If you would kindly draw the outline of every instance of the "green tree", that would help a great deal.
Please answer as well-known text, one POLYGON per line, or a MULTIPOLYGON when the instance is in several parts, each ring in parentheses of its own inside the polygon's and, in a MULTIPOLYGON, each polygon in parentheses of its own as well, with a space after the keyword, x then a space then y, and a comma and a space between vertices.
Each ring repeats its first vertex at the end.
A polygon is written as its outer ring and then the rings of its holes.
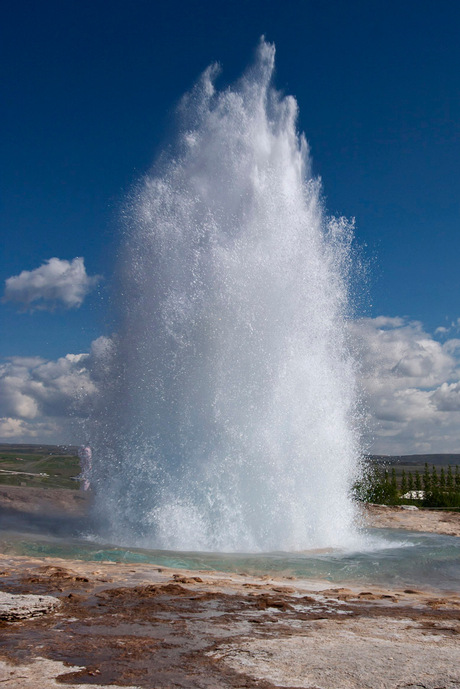
POLYGON ((427 492, 431 489, 431 478, 429 470, 428 463, 425 463, 425 465, 423 477, 423 489, 426 493, 427 492))
POLYGON ((446 485, 448 492, 452 492, 454 488, 454 478, 451 465, 449 465, 447 471, 446 485))
POLYGON ((456 509, 460 508, 460 492, 453 492, 451 493, 438 491, 430 491, 424 498, 423 505, 429 507, 437 507, 454 508, 456 509))
POLYGON ((460 474, 458 465, 456 465, 455 474, 455 486, 456 490, 460 490, 460 474))
POLYGON ((413 491, 414 489, 414 481, 413 477, 412 472, 408 472, 408 491, 413 491))
POLYGON ((403 496, 407 491, 407 482, 406 473, 404 469, 402 471, 401 484, 400 491, 403 496))
POLYGON ((399 500, 397 489, 395 489, 390 481, 388 470, 386 470, 382 473, 377 471, 372 478, 370 487, 368 491, 368 494, 370 501, 380 504, 398 504, 399 500))
POLYGON ((415 474, 415 490, 419 491, 422 490, 422 484, 420 475, 418 471, 416 471, 415 474))
POLYGON ((392 489, 396 494, 398 490, 398 488, 396 475, 396 471, 394 467, 393 467, 391 471, 391 482, 390 484, 392 489))
POLYGON ((439 486, 442 491, 445 490, 446 486, 446 479, 444 467, 441 467, 440 473, 439 486))
POLYGON ((437 471, 435 466, 433 464, 431 475, 431 487, 432 491, 435 491, 438 487, 439 484, 437 471))

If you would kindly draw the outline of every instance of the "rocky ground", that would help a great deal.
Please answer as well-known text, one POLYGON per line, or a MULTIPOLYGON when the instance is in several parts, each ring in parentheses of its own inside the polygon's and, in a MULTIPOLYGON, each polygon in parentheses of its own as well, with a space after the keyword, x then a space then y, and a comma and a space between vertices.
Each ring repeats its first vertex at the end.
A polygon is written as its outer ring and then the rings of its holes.
POLYGON ((370 526, 381 528, 403 529, 413 531, 420 531, 436 533, 460 537, 460 512, 452 512, 445 510, 417 510, 405 509, 400 506, 370 505, 364 505, 364 521, 370 526))
MULTIPOLYGON (((75 490, 31 488, 0 485, 0 511, 25 515, 50 515, 61 514, 68 518, 79 518, 86 514, 91 498, 91 493, 75 490)), ((363 511, 364 521, 370 526, 381 528, 400 528, 408 530, 432 532, 449 535, 460 536, 460 512, 453 512, 441 510, 429 510, 405 509, 399 506, 369 505, 363 505, 363 511)))
POLYGON ((60 513, 70 516, 82 516, 87 510, 90 499, 90 493, 77 490, 61 489, 24 487, 18 486, 0 485, 0 509, 19 513, 47 515, 55 513, 60 513))
MULTIPOLYGON (((143 564, 101 563, 12 556, 0 554, 0 686, 6 689, 46 689, 66 685, 74 687, 121 687, 204 689, 234 687, 309 689, 460 689, 460 592, 442 593, 437 591, 367 587, 333 588, 326 582, 178 570, 174 570, 143 564)), ((423 513, 392 508, 369 507, 367 517, 374 525, 414 529, 414 523, 438 533, 459 533, 458 513, 423 513)), ((0 495, 0 505, 10 511, 33 510, 34 500, 9 491, 0 495)), ((42 509, 64 510, 65 495, 36 496, 42 509)), ((79 516, 87 498, 76 493, 66 515, 79 516)))
POLYGON ((460 687, 460 595, 410 590, 330 588, 324 583, 199 572, 179 572, 147 565, 134 566, 117 563, 93 563, 5 556, 0 561, 3 591, 9 595, 0 610, 9 609, 1 625, 0 658, 0 684, 4 688, 43 689, 65 685, 103 687, 118 686, 163 689, 175 687, 204 689, 226 687, 337 689, 449 688, 460 687), (32 606, 31 617, 26 617, 27 606, 32 606), (28 595, 26 600, 16 599, 17 594, 28 595))

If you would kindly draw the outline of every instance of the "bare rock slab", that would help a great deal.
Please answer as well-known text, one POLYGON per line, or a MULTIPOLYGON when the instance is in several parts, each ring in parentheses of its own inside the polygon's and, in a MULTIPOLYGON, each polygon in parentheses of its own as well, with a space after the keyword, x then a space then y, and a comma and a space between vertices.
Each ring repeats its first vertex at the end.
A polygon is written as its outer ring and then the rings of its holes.
POLYGON ((50 612, 57 608, 61 603, 59 599, 55 597, 47 595, 19 594, 13 594, 0 591, 0 620, 7 621, 12 621, 30 618, 45 614, 50 612))
POLYGON ((341 621, 331 620, 316 622, 304 629, 304 634, 274 639, 251 639, 239 644, 225 644, 210 654, 216 659, 221 660, 236 671, 254 678, 271 682, 278 687, 295 687, 299 689, 414 689, 460 689, 460 645, 457 640, 460 629, 457 623, 437 623, 432 627, 407 619, 371 619, 363 617, 341 621))
MULTIPOLYGON (((0 683, 3 689, 59 689, 70 685, 61 683, 70 677, 72 674, 85 668, 43 658, 35 658, 31 663, 17 663, 13 664, 0 660, 0 683)), ((91 689, 121 689, 118 685, 103 685, 91 683, 91 689)), ((72 689, 88 689, 89 684, 79 684, 71 683, 72 689)), ((124 689, 141 689, 136 686, 125 686, 124 689)))

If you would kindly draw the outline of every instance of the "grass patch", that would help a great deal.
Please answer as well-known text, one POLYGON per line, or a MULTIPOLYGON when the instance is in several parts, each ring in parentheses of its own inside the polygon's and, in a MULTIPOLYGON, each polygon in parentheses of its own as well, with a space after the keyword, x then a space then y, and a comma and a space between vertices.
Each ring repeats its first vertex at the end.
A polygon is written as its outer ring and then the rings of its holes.
POLYGON ((78 457, 71 455, 60 455, 2 452, 0 456, 0 485, 53 488, 62 488, 75 490, 79 488, 79 481, 74 479, 80 472, 80 466, 78 457))

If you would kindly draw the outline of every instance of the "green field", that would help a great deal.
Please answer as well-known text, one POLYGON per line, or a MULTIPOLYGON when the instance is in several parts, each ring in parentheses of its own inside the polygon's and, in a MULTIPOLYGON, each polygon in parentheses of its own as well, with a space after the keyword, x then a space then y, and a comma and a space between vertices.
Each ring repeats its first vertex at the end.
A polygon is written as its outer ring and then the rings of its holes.
MULTIPOLYGON (((23 444, 0 444, 0 485, 7 485, 33 487, 79 489, 79 482, 76 478, 80 472, 79 460, 77 456, 77 447, 71 446, 66 446, 23 444)), ((433 466, 437 467, 438 475, 442 470, 447 471, 448 465, 454 473, 455 467, 460 465, 460 454, 433 454, 426 455, 384 456, 380 455, 368 456, 365 461, 369 468, 373 468, 376 473, 383 476, 386 470, 390 479, 394 468, 397 489, 400 490, 403 473, 408 477, 410 472, 415 479, 415 474, 423 475, 425 463, 429 465, 431 471, 433 466)))
POLYGON ((36 447, 34 453, 32 448, 10 447, 6 450, 0 449, 0 485, 8 485, 32 487, 78 489, 79 481, 75 479, 81 471, 78 457, 73 454, 58 454, 50 453, 49 448, 42 448, 36 447))

